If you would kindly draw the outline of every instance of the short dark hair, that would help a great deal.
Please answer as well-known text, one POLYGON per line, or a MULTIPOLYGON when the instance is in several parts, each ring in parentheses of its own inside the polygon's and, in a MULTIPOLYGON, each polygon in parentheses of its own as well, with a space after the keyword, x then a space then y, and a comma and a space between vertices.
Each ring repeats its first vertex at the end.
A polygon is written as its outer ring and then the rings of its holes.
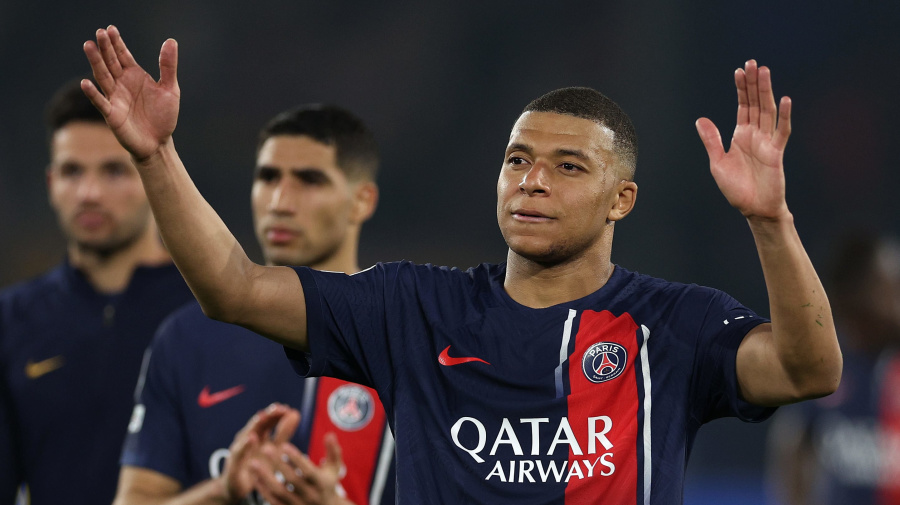
POLYGON ((80 86, 81 79, 75 79, 67 83, 57 90, 46 105, 45 112, 45 122, 49 141, 55 132, 68 124, 75 121, 100 123, 105 124, 105 119, 84 93, 80 86))
POLYGON ((282 112, 269 121, 260 132, 257 148, 257 153, 268 138, 281 135, 307 136, 318 142, 335 147, 337 164, 349 179, 375 180, 379 163, 378 147, 373 135, 359 118, 347 110, 333 105, 312 104, 302 106, 282 112))
POLYGON ((840 310, 868 300, 863 295, 870 285, 871 275, 877 272, 879 251, 882 247, 882 239, 875 234, 865 230, 854 232, 843 237, 838 243, 835 248, 829 276, 830 286, 833 290, 835 305, 835 309, 840 310))
POLYGON ((883 296, 874 290, 882 281, 895 282, 900 272, 900 245, 895 236, 875 233, 871 230, 858 229, 842 237, 835 247, 826 286, 836 316, 844 316, 868 318, 872 313, 872 296, 883 296))
POLYGON ((598 123, 613 131, 614 152, 618 158, 621 165, 627 172, 627 178, 632 179, 635 173, 638 147, 635 129, 628 115, 612 100, 603 94, 591 88, 585 87, 568 87, 552 91, 534 100, 525 107, 523 114, 527 112, 549 112, 568 115, 593 121, 598 123))

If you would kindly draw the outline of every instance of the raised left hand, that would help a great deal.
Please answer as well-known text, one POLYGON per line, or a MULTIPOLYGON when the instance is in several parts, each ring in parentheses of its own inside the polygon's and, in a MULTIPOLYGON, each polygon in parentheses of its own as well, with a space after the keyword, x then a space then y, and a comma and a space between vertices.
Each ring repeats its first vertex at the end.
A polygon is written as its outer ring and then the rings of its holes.
POLYGON ((791 99, 784 96, 776 110, 769 69, 765 66, 757 68, 756 60, 749 60, 743 69, 736 69, 735 80, 738 97, 737 122, 729 150, 725 152, 718 128, 707 118, 697 119, 696 126, 710 159, 710 170, 719 188, 731 205, 749 219, 777 220, 788 215, 785 194, 783 155, 791 130, 790 118, 791 110, 791 99))

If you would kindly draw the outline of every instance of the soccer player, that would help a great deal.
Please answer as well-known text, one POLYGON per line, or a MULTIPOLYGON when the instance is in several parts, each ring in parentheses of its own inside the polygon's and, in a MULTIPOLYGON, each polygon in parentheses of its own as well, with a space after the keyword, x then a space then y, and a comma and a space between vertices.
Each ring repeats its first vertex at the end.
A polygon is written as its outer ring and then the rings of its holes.
POLYGON ((843 379, 837 392, 829 397, 788 407, 775 416, 769 432, 769 473, 781 503, 788 505, 885 504, 900 503, 900 356, 896 353, 900 342, 900 244, 886 237, 857 233, 838 244, 830 277, 836 320, 844 353, 843 379))
POLYGON ((86 79, 82 85, 139 167, 163 234, 181 271, 208 315, 247 327, 286 346, 298 370, 309 375, 331 375, 368 384, 378 391, 396 438, 399 503, 680 503, 685 466, 699 425, 726 414, 757 422, 769 416, 775 406, 832 393, 840 381, 841 357, 827 297, 799 239, 785 200, 782 158, 790 130, 790 100, 784 97, 776 108, 768 69, 751 60, 735 72, 739 115, 729 151, 725 152, 717 128, 705 117, 697 122, 714 178, 729 202, 746 217, 755 239, 769 293, 771 323, 715 289, 664 282, 610 263, 613 230, 634 207, 636 142, 630 119, 610 100, 592 89, 570 88, 554 91, 530 103, 514 124, 499 175, 497 217, 509 250, 506 263, 461 270, 406 263, 380 264, 355 275, 263 266, 252 263, 191 181, 171 142, 179 107, 176 41, 166 40, 160 52, 160 79, 157 83, 134 60, 114 26, 84 45, 99 88, 86 79))
MULTIPOLYGON (((298 416, 279 406, 258 416, 257 423, 279 426, 271 448, 279 452, 273 460, 280 462, 280 443, 290 439, 316 463, 327 454, 324 435, 333 431, 348 457, 341 484, 347 498, 357 505, 393 503, 393 441, 377 394, 370 389, 330 378, 298 380, 280 345, 262 338, 241 327, 215 321, 205 317, 196 301, 166 319, 154 340, 123 455, 117 505, 169 503, 238 503, 256 486, 260 494, 274 504, 273 494, 288 493, 304 504, 318 504, 315 486, 285 468, 279 481, 274 478, 275 471, 261 473, 259 483, 251 465, 254 458, 239 435, 229 452, 229 444, 251 415, 274 401, 303 408, 303 423, 296 433, 298 416)), ((307 106, 278 114, 260 132, 251 202, 257 236, 268 265, 304 265, 318 269, 349 273, 358 272, 357 251, 361 227, 375 210, 378 193, 375 178, 378 165, 377 144, 363 122, 346 110, 333 106, 307 106)), ((249 427, 261 443, 266 437, 265 430, 249 427)))
POLYGON ((192 297, 161 241, 138 173, 127 151, 121 147, 99 113, 83 95, 76 81, 58 91, 47 107, 50 161, 46 173, 49 200, 67 242, 66 256, 60 265, 38 278, 7 288, 0 295, 0 503, 11 503, 19 483, 27 483, 32 505, 111 503, 116 489, 119 457, 133 403, 133 394, 144 351, 163 318, 192 297))

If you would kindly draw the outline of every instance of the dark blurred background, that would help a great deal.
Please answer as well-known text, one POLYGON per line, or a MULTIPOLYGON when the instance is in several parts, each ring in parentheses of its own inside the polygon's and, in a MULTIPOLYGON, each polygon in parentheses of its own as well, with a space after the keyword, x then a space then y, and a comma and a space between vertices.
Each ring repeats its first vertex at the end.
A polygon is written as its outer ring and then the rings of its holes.
MULTIPOLYGON (((197 185, 253 257, 260 259, 250 220, 249 195, 257 129, 276 112, 304 102, 335 102, 358 112, 374 130, 382 148, 381 203, 362 238, 362 264, 403 259, 464 267, 503 260, 506 251, 495 220, 495 185, 510 127, 526 102, 558 86, 587 85, 607 93, 631 115, 640 138, 638 207, 617 229, 613 260, 630 269, 676 281, 694 282, 723 289, 761 313, 768 314, 765 288, 748 226, 717 191, 693 123, 701 115, 714 119, 728 144, 736 110, 733 71, 751 57, 772 68, 776 94, 793 97, 793 133, 786 155, 788 202, 813 262, 824 267, 832 243, 850 228, 889 232, 900 230, 900 161, 898 155, 900 3, 893 1, 735 2, 668 0, 617 2, 317 2, 270 0, 237 3, 160 0, 154 2, 42 1, 2 0, 0 12, 0 286, 36 275, 61 259, 64 244, 47 203, 43 171, 48 159, 42 116, 46 99, 64 82, 89 71, 80 46, 100 27, 115 22, 138 60, 155 76, 158 49, 167 36, 179 40, 182 110, 174 141, 197 185)), ((690 466, 685 503, 762 503, 765 495, 761 469, 766 426, 716 420, 701 431, 690 466)))

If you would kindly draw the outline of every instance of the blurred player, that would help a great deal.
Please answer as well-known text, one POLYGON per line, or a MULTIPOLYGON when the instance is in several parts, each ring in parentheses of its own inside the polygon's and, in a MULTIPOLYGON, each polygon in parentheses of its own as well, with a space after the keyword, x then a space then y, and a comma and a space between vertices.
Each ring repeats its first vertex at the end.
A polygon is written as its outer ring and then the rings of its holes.
MULTIPOLYGON (((685 467, 695 434, 702 423, 727 414, 754 421, 768 417, 775 406, 832 393, 840 381, 841 356, 826 295, 800 241, 785 200, 782 157, 790 131, 790 99, 784 98, 776 108, 769 70, 751 60, 734 74, 739 99, 737 125, 727 154, 716 127, 706 118, 696 122, 716 181, 727 200, 745 216, 755 238, 769 292, 771 324, 718 290, 663 281, 628 271, 610 262, 614 226, 635 206, 636 138, 629 118, 607 96, 583 87, 553 91, 529 104, 513 126, 497 185, 497 217, 509 250, 506 264, 482 265, 467 272, 405 262, 382 264, 354 275, 254 265, 192 183, 171 142, 179 107, 176 41, 168 40, 161 49, 159 83, 136 64, 115 27, 97 32, 99 46, 86 42, 85 50, 105 98, 89 80, 82 86, 139 165, 157 220, 178 265, 208 315, 246 326, 287 346, 300 373, 336 376, 374 386, 385 406, 397 441, 399 503, 680 503, 685 467)), ((442 154, 466 160, 458 145, 441 146, 442 154)), ((445 176, 465 193, 465 183, 450 172, 445 176)))
POLYGON ((838 245, 831 278, 831 292, 844 355, 844 369, 842 382, 837 392, 829 397, 786 408, 776 416, 769 433, 769 474, 781 502, 787 505, 876 504, 900 504, 900 343, 900 243, 868 235, 854 235, 838 245))
POLYGON ((0 503, 11 503, 18 483, 28 483, 32 504, 94 504, 112 501, 118 473, 118 459, 133 403, 133 390, 139 373, 142 355, 163 317, 192 298, 161 241, 138 174, 127 152, 121 147, 91 103, 84 98, 76 82, 58 91, 47 107, 50 159, 46 174, 49 199, 67 242, 67 255, 61 264, 42 276, 4 290, 0 298, 0 503))
MULTIPOLYGON (((229 444, 253 412, 275 401, 303 408, 303 423, 295 435, 298 415, 282 408, 262 414, 256 422, 280 427, 273 438, 285 443, 289 438, 317 464, 326 454, 324 434, 334 432, 344 449, 346 474, 340 484, 355 505, 393 503, 394 476, 392 470, 393 441, 380 403, 373 390, 329 378, 300 380, 290 366, 280 345, 262 338, 241 327, 215 321, 205 317, 195 301, 166 320, 154 340, 125 450, 116 504, 192 503, 238 503, 255 487, 274 504, 278 493, 291 494, 289 503, 318 504, 317 490, 285 467, 277 480, 274 470, 261 473, 258 483, 250 465, 253 458, 246 448, 228 462, 229 444)), ((251 201, 256 231, 267 265, 301 265, 337 272, 358 272, 357 253, 361 227, 375 210, 378 194, 375 178, 379 159, 375 140, 362 122, 348 111, 334 106, 310 106, 280 113, 260 133, 251 201)), ((264 439, 264 430, 248 426, 264 439)), ((232 447, 245 447, 240 439, 232 447)))

